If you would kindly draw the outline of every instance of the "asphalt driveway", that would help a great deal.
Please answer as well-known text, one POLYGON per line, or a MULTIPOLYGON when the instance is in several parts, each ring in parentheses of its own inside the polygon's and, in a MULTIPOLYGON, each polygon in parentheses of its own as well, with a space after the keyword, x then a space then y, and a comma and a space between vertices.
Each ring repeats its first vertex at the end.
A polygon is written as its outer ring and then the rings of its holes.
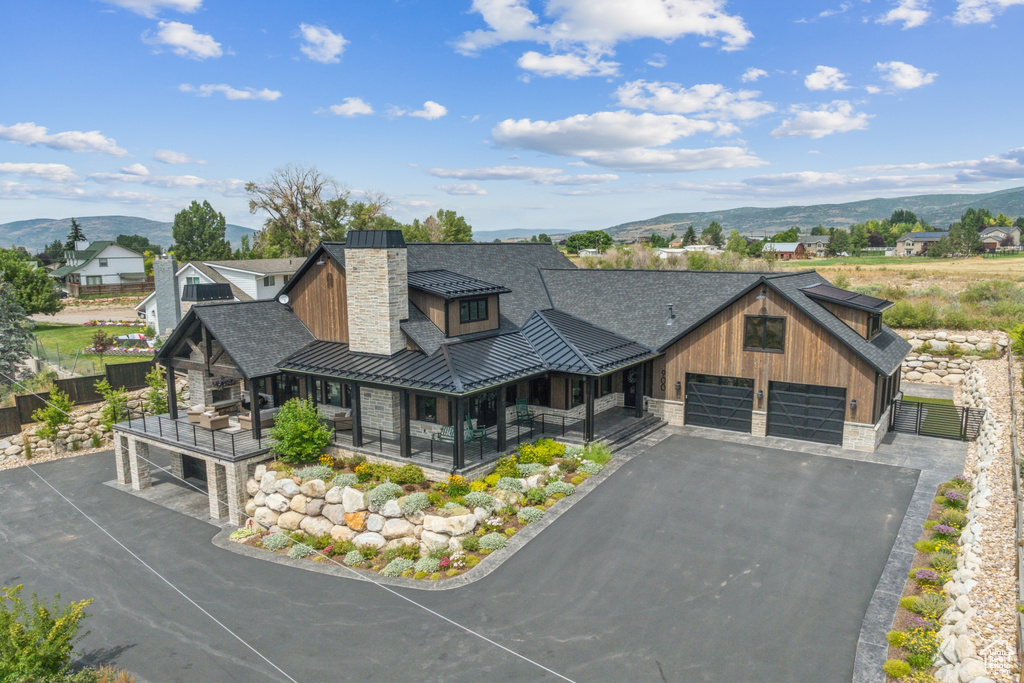
MULTIPOLYGON (((401 590, 403 594, 542 665, 578 681, 850 681, 860 624, 918 480, 916 470, 676 435, 635 457, 494 572, 477 582, 452 591, 401 590)), ((40 465, 37 471, 134 552, 296 680, 556 680, 552 675, 370 584, 291 568, 227 552, 209 543, 218 528, 102 485, 114 477, 113 457, 97 454, 40 465)), ((92 663, 113 662, 149 681, 242 681, 287 680, 132 558, 25 468, 0 472, 0 584, 21 583, 45 596, 59 591, 65 600, 94 597, 88 635, 78 647, 92 663)))

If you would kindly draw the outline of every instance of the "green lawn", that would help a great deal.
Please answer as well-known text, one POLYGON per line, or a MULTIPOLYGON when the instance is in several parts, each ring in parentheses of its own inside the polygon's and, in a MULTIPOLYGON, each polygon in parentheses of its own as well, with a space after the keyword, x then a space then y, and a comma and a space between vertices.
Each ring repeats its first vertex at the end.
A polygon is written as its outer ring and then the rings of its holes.
MULTIPOLYGON (((102 327, 55 323, 39 323, 32 330, 44 350, 48 361, 55 362, 58 349, 60 354, 60 365, 67 369, 71 369, 76 354, 80 349, 91 345, 96 330, 103 329, 109 336, 118 336, 131 333, 141 332, 144 328, 124 327, 102 327)), ((101 366, 99 355, 81 353, 75 371, 80 374, 99 374, 101 366)), ((103 365, 136 362, 146 360, 148 356, 127 356, 103 355, 103 365)))

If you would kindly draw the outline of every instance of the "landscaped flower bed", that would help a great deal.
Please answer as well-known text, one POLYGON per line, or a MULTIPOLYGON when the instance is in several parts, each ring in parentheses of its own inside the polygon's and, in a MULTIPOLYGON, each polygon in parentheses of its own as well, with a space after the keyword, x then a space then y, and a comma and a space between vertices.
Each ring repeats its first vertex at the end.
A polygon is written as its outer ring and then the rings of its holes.
POLYGON ((972 485, 965 477, 958 476, 940 486, 920 540, 915 545, 917 552, 891 631, 887 634, 889 645, 888 660, 884 666, 888 681, 919 682, 934 681, 935 664, 941 643, 939 632, 943 625, 942 618, 951 604, 943 589, 958 569, 958 539, 967 523, 967 518, 964 512, 972 485))
POLYGON ((91 320, 82 324, 86 326, 105 326, 128 327, 145 327, 147 323, 143 320, 91 320))
POLYGON ((255 477, 246 483, 251 498, 245 510, 253 520, 230 536, 233 540, 298 559, 343 563, 346 567, 377 572, 385 576, 437 580, 458 576, 476 566, 483 557, 505 546, 520 529, 544 518, 545 512, 561 499, 574 494, 576 486, 601 470, 611 455, 602 445, 568 446, 546 438, 534 444, 521 444, 517 453, 501 458, 492 473, 473 482, 455 474, 443 482, 428 482, 420 468, 411 464, 401 466, 366 462, 360 455, 343 460, 324 454, 317 465, 299 467, 280 462, 258 466, 255 477))

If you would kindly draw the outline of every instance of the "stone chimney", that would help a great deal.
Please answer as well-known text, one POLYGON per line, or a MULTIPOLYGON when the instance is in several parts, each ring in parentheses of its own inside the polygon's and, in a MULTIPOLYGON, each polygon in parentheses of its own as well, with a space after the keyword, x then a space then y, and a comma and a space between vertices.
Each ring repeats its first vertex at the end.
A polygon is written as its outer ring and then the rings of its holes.
MULTIPOLYGON (((181 307, 179 291, 176 275, 178 268, 176 260, 171 256, 163 256, 153 261, 155 293, 155 300, 157 320, 154 326, 158 335, 168 334, 181 320, 181 307)), ((147 322, 153 325, 153 320, 147 322)))
POLYGON ((350 349, 355 352, 393 355, 406 347, 406 342, 399 323, 408 318, 408 275, 406 246, 400 230, 376 230, 372 231, 349 231, 345 247, 345 269, 350 349))

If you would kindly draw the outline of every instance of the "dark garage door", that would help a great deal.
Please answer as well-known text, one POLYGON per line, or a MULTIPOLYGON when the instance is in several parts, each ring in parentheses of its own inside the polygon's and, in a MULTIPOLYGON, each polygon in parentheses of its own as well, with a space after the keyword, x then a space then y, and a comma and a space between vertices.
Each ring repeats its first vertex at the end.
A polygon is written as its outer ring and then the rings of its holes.
POLYGON ((753 402, 753 380, 741 378, 695 374, 686 374, 685 424, 750 433, 753 402))
POLYGON ((776 382, 770 382, 767 421, 767 435, 840 445, 842 444, 846 399, 846 388, 776 382))

